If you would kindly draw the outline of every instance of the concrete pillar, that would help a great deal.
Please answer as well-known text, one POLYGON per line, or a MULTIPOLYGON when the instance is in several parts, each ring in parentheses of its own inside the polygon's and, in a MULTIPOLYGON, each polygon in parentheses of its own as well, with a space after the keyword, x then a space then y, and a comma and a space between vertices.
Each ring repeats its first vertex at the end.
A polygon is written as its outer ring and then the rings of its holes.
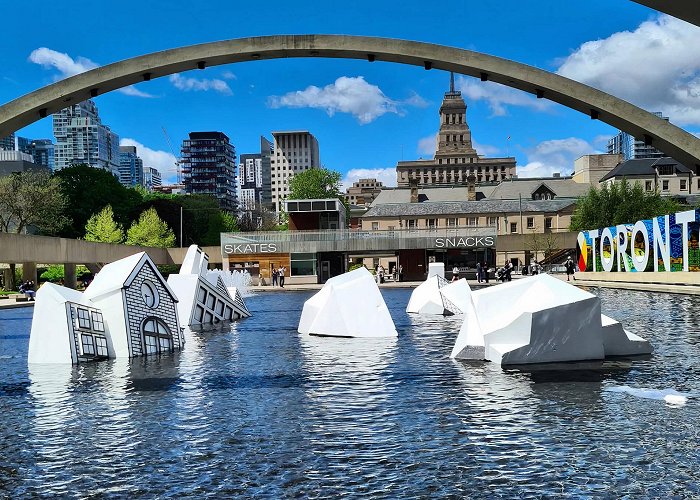
POLYGON ((222 270, 228 272, 230 268, 229 265, 229 261, 228 254, 223 254, 222 257, 222 270))
POLYGON ((70 288, 74 289, 77 287, 76 266, 75 264, 64 264, 64 286, 70 288))
POLYGON ((14 278, 12 270, 13 269, 7 268, 3 270, 3 277, 4 289, 7 291, 16 291, 16 285, 14 282, 14 278))
POLYGON ((36 284, 38 281, 36 263, 32 262, 22 262, 22 281, 32 281, 36 284))

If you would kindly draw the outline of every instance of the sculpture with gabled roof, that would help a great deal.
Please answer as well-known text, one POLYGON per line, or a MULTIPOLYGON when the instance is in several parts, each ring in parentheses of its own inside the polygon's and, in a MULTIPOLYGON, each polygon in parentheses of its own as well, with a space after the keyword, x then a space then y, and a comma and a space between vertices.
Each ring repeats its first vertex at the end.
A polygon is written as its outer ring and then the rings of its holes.
POLYGON ((190 326, 199 327, 225 321, 230 321, 251 316, 239 291, 234 288, 232 296, 220 276, 214 276, 210 279, 207 273, 208 267, 208 256, 198 245, 191 245, 188 249, 179 273, 169 275, 168 283, 178 297, 178 313, 184 324, 190 326))
POLYGON ((37 293, 29 345, 28 359, 30 363, 76 363, 92 360, 120 357, 132 357, 169 351, 182 348, 184 340, 177 313, 177 298, 147 254, 142 252, 106 265, 95 277, 84 293, 68 288, 48 283, 44 284, 37 293))

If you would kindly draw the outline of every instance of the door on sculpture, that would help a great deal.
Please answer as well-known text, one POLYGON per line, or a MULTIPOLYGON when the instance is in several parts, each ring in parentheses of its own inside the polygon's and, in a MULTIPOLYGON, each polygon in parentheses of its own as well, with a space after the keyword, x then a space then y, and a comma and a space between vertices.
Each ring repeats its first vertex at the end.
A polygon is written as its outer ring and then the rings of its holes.
POLYGON ((321 270, 320 274, 321 282, 324 283, 331 277, 330 272, 330 261, 326 260, 322 261, 321 260, 320 272, 321 270))

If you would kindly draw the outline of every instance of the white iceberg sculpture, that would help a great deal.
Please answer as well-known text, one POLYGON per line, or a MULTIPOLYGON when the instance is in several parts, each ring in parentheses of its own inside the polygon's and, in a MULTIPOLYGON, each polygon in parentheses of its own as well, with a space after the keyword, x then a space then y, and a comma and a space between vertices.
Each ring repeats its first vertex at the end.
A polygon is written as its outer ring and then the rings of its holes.
POLYGON ((371 273, 366 268, 362 267, 329 279, 320 291, 305 302, 298 327, 298 332, 304 334, 345 337, 394 337, 398 334, 385 302, 371 273))
POLYGON ((501 364, 522 364, 602 359, 607 355, 625 356, 651 353, 652 349, 648 342, 623 330, 619 323, 600 314, 600 298, 544 273, 471 293, 472 306, 465 311, 465 319, 450 357, 458 359, 484 359, 501 364))
MULTIPOLYGON (((454 303, 449 300, 441 293, 444 288, 451 285, 442 277, 438 274, 434 274, 424 282, 413 290, 406 309, 406 313, 445 315, 460 314, 462 311, 454 303)), ((465 285, 467 280, 458 280, 463 281, 465 285)))
POLYGON ((177 298, 147 254, 142 252, 106 265, 96 276, 84 293, 49 283, 44 284, 37 292, 29 344, 28 361, 32 363, 74 363, 105 358, 132 357, 179 349, 185 344, 177 313, 177 298))
POLYGON ((198 326, 209 325, 223 321, 230 321, 251 316, 238 290, 234 288, 227 288, 220 274, 208 274, 208 255, 196 245, 192 245, 188 249, 179 273, 169 275, 168 283, 178 297, 178 313, 184 324, 191 326, 198 326))
POLYGON ((444 263, 440 262, 434 262, 428 264, 429 270, 427 279, 429 279, 433 276, 438 276, 444 279, 445 277, 445 267, 444 263))

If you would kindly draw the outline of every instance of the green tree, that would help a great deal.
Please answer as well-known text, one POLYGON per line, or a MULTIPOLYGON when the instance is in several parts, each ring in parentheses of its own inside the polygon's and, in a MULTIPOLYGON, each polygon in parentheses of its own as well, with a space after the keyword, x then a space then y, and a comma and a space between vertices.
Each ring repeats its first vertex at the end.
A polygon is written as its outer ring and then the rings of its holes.
POLYGON ((312 168, 296 174, 292 177, 289 183, 290 193, 288 199, 314 199, 337 198, 343 199, 344 198, 340 190, 341 173, 323 168, 312 168))
POLYGON ((136 245, 167 248, 175 246, 175 236, 172 230, 168 226, 166 222, 159 218, 158 214, 154 208, 150 208, 141 214, 138 221, 133 224, 128 230, 126 243, 130 245, 136 245))
POLYGON ((109 204, 113 208, 115 220, 126 228, 140 211, 136 210, 142 202, 142 194, 137 190, 124 187, 109 171, 82 164, 68 167, 58 171, 53 175, 62 181, 61 186, 68 203, 67 214, 73 223, 63 229, 59 235, 71 238, 77 238, 83 236, 88 219, 109 204))
POLYGON ((114 220, 114 214, 111 205, 108 205, 98 213, 91 216, 86 225, 85 240, 90 241, 97 242, 114 243, 118 244, 123 242, 125 237, 123 227, 114 220))
POLYGON ((62 192, 60 180, 51 177, 50 173, 42 171, 26 171, 16 173, 0 178, 0 231, 20 233, 26 230, 28 226, 32 226, 45 234, 55 234, 70 221, 66 216, 67 200, 62 192))
POLYGON ((675 200, 660 195, 658 191, 649 193, 644 190, 638 181, 633 186, 624 178, 620 183, 614 183, 609 186, 605 184, 599 189, 591 187, 587 194, 579 198, 570 225, 570 230, 576 231, 614 226, 618 224, 633 223, 637 221, 675 212, 679 210, 680 206, 675 200))

